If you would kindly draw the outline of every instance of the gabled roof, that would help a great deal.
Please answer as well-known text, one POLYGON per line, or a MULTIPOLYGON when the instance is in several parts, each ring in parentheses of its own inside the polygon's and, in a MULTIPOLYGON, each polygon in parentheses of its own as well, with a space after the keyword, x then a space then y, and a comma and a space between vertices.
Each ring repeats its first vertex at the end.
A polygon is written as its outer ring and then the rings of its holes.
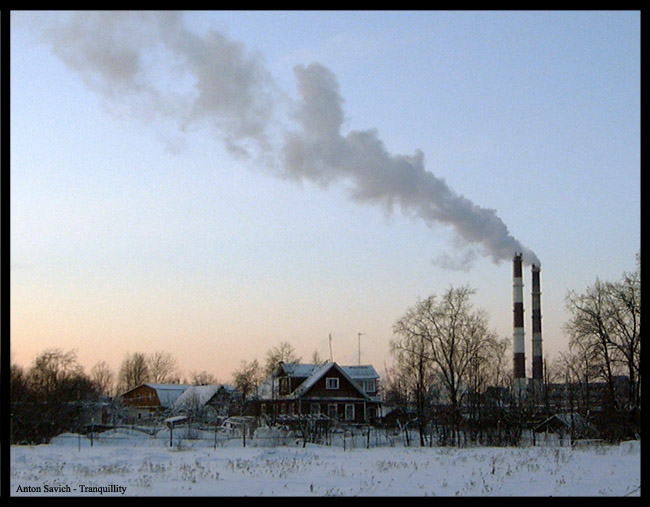
POLYGON ((274 379, 280 376, 281 371, 290 377, 297 378, 306 378, 291 394, 281 397, 285 399, 296 399, 301 397, 312 388, 312 386, 334 367, 359 393, 363 398, 371 399, 361 387, 358 381, 366 379, 377 378, 379 377, 373 367, 369 365, 365 366, 340 366, 334 362, 328 362, 321 365, 311 364, 287 363, 281 364, 269 378, 267 378, 260 388, 259 393, 261 398, 270 398, 272 393, 272 386, 274 379))
POLYGON ((183 384, 160 384, 146 383, 144 384, 156 390, 157 395, 160 402, 161 407, 170 407, 178 397, 180 397, 185 390, 191 386, 183 384))
POLYGON ((194 385, 190 386, 174 401, 173 405, 176 409, 188 404, 194 404, 202 406, 209 402, 214 395, 221 390, 225 390, 229 393, 235 392, 235 388, 231 386, 222 384, 213 384, 209 385, 194 385))
POLYGON ((184 405, 189 404, 205 405, 219 389, 221 385, 193 385, 189 387, 174 401, 173 406, 177 408, 184 405))
POLYGON ((123 397, 129 393, 143 386, 149 387, 155 390, 161 406, 165 408, 171 406, 173 403, 190 385, 180 384, 168 384, 144 383, 120 395, 123 397))
MULTIPOLYGON (((280 368, 290 377, 306 378, 311 376, 317 369, 329 364, 335 364, 332 362, 321 364, 282 363, 279 368, 280 368)), ((372 365, 346 366, 339 366, 351 379, 358 380, 377 379, 380 377, 372 365)))
POLYGON ((280 366, 286 374, 290 377, 309 377, 315 369, 323 365, 311 364, 289 363, 282 363, 280 366))

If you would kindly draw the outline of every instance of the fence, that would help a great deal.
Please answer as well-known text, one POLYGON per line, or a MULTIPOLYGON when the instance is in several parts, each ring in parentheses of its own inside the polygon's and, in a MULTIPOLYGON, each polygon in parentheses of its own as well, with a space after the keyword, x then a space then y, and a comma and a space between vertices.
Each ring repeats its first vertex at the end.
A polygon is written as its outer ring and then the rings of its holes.
MULTIPOLYGON (((165 447, 181 450, 197 448, 248 447, 275 447, 284 446, 301 447, 309 443, 341 448, 343 451, 384 447, 420 447, 419 433, 413 429, 398 430, 376 426, 359 426, 335 427, 323 432, 312 434, 289 429, 282 426, 247 426, 243 425, 225 430, 219 426, 211 428, 187 425, 173 427, 131 426, 122 425, 113 427, 102 427, 100 432, 92 431, 85 434, 73 433, 64 433, 52 439, 51 443, 76 447, 79 451, 83 448, 117 445, 138 447, 142 446, 165 447)), ((560 447, 576 444, 563 439, 547 440, 543 442, 524 439, 522 446, 538 445, 560 447)), ((602 445, 602 441, 578 441, 579 446, 602 445)), ((441 445, 429 439, 427 447, 441 445)))

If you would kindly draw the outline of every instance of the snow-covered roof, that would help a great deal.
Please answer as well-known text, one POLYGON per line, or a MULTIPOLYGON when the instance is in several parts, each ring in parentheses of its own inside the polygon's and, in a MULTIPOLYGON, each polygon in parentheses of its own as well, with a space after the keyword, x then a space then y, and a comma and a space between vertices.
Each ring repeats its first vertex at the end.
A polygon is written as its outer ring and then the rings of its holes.
POLYGON ((376 371, 372 365, 360 365, 358 366, 341 366, 342 369, 352 378, 356 380, 367 379, 375 379, 380 378, 376 371))
POLYGON ((211 399, 221 386, 219 383, 214 385, 193 385, 187 388, 173 403, 174 408, 178 408, 182 406, 190 404, 193 405, 204 405, 211 399))
POLYGON ((295 390, 292 397, 298 397, 302 395, 308 391, 326 372, 338 365, 332 362, 333 363, 326 363, 317 368, 313 369, 311 375, 301 384, 295 390))
MULTIPOLYGON (((358 381, 369 379, 377 379, 379 376, 371 365, 349 366, 340 366, 334 362, 328 362, 320 365, 314 364, 282 363, 282 370, 290 377, 306 378, 288 397, 292 398, 296 398, 301 396, 309 390, 330 368, 335 367, 349 380, 351 384, 357 387, 363 396, 367 396, 364 390, 359 386, 358 381)), ((267 399, 272 397, 274 380, 278 375, 278 369, 274 374, 265 380, 260 386, 258 392, 260 398, 267 399)))
MULTIPOLYGON (((334 364, 329 362, 324 364, 310 364, 288 363, 283 363, 282 367, 289 377, 302 377, 306 378, 311 376, 314 372, 316 370, 328 364, 334 364)), ((338 366, 350 377, 355 380, 360 379, 366 379, 379 378, 379 376, 372 365, 344 366, 338 366)))
POLYGON ((236 390, 233 386, 222 384, 211 384, 209 385, 193 385, 188 387, 173 403, 174 408, 179 408, 188 404, 192 404, 204 405, 209 402, 212 397, 220 390, 224 390, 231 394, 236 390))
POLYGON ((315 364, 286 363, 282 363, 282 367, 286 373, 290 377, 309 377, 312 373, 314 369, 319 367, 319 365, 315 364))
POLYGON ((156 391, 161 407, 170 407, 178 397, 180 397, 183 392, 191 386, 183 384, 165 384, 145 383, 144 385, 152 388, 156 391))

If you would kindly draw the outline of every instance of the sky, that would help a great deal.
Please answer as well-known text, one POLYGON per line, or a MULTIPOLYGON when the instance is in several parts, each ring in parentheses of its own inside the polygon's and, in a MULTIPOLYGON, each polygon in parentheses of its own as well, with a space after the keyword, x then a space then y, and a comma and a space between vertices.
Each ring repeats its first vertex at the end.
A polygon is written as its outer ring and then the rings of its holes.
POLYGON ((335 11, 45 12, 13 11, 10 23, 10 305, 11 361, 27 367, 45 349, 74 350, 86 370, 103 360, 116 372, 128 353, 166 351, 176 358, 181 377, 204 370, 226 383, 243 361, 264 361, 267 350, 287 341, 307 363, 315 352, 343 364, 373 364, 380 373, 392 365, 392 325, 420 299, 466 285, 475 290, 471 304, 487 313, 490 327, 502 338, 512 339, 512 255, 523 251, 527 373, 531 369, 530 262, 541 263, 543 354, 550 361, 567 350, 565 299, 569 291, 583 292, 598 279, 613 281, 636 268, 635 256, 640 250, 640 13, 636 11, 335 11))

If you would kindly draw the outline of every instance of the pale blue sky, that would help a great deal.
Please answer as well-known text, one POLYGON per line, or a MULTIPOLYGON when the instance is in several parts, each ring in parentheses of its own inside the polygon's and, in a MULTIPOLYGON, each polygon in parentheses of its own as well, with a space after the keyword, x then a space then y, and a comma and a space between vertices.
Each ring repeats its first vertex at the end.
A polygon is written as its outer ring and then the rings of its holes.
MULTIPOLYGON (((566 348, 564 299, 568 290, 582 291, 597 279, 614 280, 633 268, 640 245, 640 13, 632 11, 538 12, 363 12, 188 12, 178 22, 184 33, 176 54, 157 45, 157 19, 143 21, 131 14, 114 23, 109 19, 61 24, 60 14, 13 12, 11 22, 11 360, 27 365, 46 347, 74 348, 86 368, 104 359, 116 370, 127 352, 165 350, 177 357, 181 372, 208 370, 226 382, 241 360, 263 359, 267 349, 287 340, 306 361, 316 349, 322 357, 329 357, 328 334, 332 333, 333 358, 344 365, 357 363, 357 332, 363 332, 361 358, 381 370, 392 362, 388 346, 394 322, 418 299, 466 283, 477 290, 473 304, 488 311, 491 326, 504 338, 512 335, 512 271, 510 259, 497 263, 479 252, 470 269, 444 269, 437 260, 446 255, 458 264, 468 252, 449 225, 428 224, 396 205, 391 213, 381 204, 351 200, 355 173, 348 173, 323 186, 313 180, 276 177, 283 133, 300 129, 292 115, 299 100, 296 67, 318 63, 336 78, 344 119, 339 134, 371 130, 391 157, 423 155, 423 168, 481 209, 493 210, 514 238, 537 254, 542 264, 543 352, 551 359, 566 348), (222 86, 216 64, 223 52, 201 57, 193 50, 217 35, 246 65, 262 73, 248 81, 266 87, 250 89, 259 107, 246 117, 219 93, 243 97, 242 88, 222 86), (273 148, 273 167, 235 156, 223 142, 243 120, 261 120, 273 148), (201 82, 208 83, 200 111, 189 108, 201 82), (131 74, 127 64, 136 53, 144 72, 131 74), (55 37, 47 37, 44 27, 55 27, 55 37), (256 113, 272 109, 270 119, 256 113), (103 74, 93 73, 101 61, 103 74)), ((526 352, 530 359, 530 310, 526 314, 526 352)), ((530 309, 530 272, 526 268, 525 305, 530 309)))

